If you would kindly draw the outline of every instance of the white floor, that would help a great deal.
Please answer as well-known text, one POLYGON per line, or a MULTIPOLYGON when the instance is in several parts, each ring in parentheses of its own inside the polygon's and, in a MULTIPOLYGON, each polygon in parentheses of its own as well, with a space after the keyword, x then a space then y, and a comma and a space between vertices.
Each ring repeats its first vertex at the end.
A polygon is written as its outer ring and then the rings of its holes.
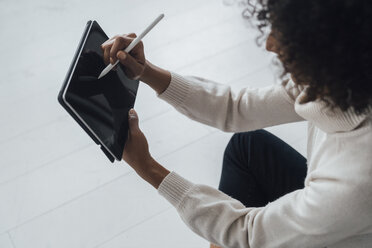
MULTIPOLYGON (((240 15, 242 8, 224 6, 221 0, 114 0, 110 1, 54 0, 1 0, 0 5, 0 66, 1 70, 0 89, 0 248, 95 247, 106 248, 125 247, 207 247, 208 243, 188 230, 173 208, 123 162, 112 165, 104 156, 98 148, 57 102, 57 96, 87 20, 95 18, 110 36, 118 33, 139 32, 160 13, 164 12, 166 17, 144 40, 147 58, 155 64, 182 74, 191 74, 209 78, 236 87, 260 87, 272 84, 276 81, 270 65, 272 55, 257 47, 254 40, 257 34, 253 29, 247 28, 240 15)), ((140 85, 136 105, 141 121, 141 127, 148 139, 152 155, 165 166, 195 182, 218 186, 223 150, 231 135, 189 120, 157 97, 148 86, 140 85)), ((304 154, 306 149, 306 122, 267 128, 304 154)))

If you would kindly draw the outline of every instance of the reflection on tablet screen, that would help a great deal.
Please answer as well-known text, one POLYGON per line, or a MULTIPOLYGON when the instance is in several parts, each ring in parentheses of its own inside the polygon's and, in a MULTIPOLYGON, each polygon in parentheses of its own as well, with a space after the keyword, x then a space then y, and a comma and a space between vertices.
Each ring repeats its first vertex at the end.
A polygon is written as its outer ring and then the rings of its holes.
POLYGON ((108 38, 98 29, 93 26, 80 56, 66 93, 66 99, 79 115, 96 134, 99 138, 116 157, 120 158, 127 138, 128 124, 127 118, 129 109, 133 107, 138 87, 138 81, 128 79, 125 75, 122 68, 119 65, 116 70, 112 70, 104 77, 98 80, 97 78, 100 73, 106 66, 103 62, 102 52, 100 45, 108 38))

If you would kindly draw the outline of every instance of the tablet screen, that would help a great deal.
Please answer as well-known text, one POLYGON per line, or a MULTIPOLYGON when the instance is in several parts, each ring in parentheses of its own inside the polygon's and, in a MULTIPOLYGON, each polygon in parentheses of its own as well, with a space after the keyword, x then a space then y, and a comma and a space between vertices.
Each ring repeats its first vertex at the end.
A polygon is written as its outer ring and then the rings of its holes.
POLYGON ((121 158, 128 132, 128 111, 133 107, 138 87, 138 81, 129 79, 125 75, 121 65, 117 67, 102 78, 98 80, 98 76, 106 66, 103 61, 103 52, 99 46, 108 38, 95 21, 93 23, 79 57, 65 95, 65 99, 96 136, 115 157, 120 160, 121 158))

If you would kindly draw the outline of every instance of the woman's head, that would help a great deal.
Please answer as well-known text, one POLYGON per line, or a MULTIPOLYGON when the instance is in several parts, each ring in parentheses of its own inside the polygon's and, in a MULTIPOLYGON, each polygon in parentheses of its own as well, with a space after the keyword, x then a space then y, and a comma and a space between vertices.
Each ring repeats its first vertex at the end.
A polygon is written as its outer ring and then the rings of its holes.
POLYGON ((366 112, 372 103, 372 1, 368 0, 247 0, 249 7, 242 14, 248 18, 257 17, 259 23, 258 27, 262 32, 265 27, 272 27, 266 43, 266 49, 277 53, 282 63, 286 73, 291 73, 297 84, 307 85, 307 97, 304 101, 312 101, 316 99, 321 99, 333 107, 338 107, 345 111, 351 107, 358 113, 366 112))

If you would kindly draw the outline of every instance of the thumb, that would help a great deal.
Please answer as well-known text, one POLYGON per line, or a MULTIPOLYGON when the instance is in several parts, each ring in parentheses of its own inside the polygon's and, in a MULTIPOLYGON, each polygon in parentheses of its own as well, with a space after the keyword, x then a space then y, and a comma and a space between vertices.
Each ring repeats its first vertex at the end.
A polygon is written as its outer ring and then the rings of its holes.
POLYGON ((136 60, 133 56, 123 51, 119 51, 117 54, 117 57, 119 60, 123 65, 131 70, 132 70, 132 72, 136 74, 141 72, 142 71, 142 67, 136 60))
POLYGON ((128 114, 128 118, 129 126, 130 133, 132 133, 140 131, 138 123, 139 122, 138 120, 138 116, 135 110, 133 108, 131 109, 130 110, 128 114))

